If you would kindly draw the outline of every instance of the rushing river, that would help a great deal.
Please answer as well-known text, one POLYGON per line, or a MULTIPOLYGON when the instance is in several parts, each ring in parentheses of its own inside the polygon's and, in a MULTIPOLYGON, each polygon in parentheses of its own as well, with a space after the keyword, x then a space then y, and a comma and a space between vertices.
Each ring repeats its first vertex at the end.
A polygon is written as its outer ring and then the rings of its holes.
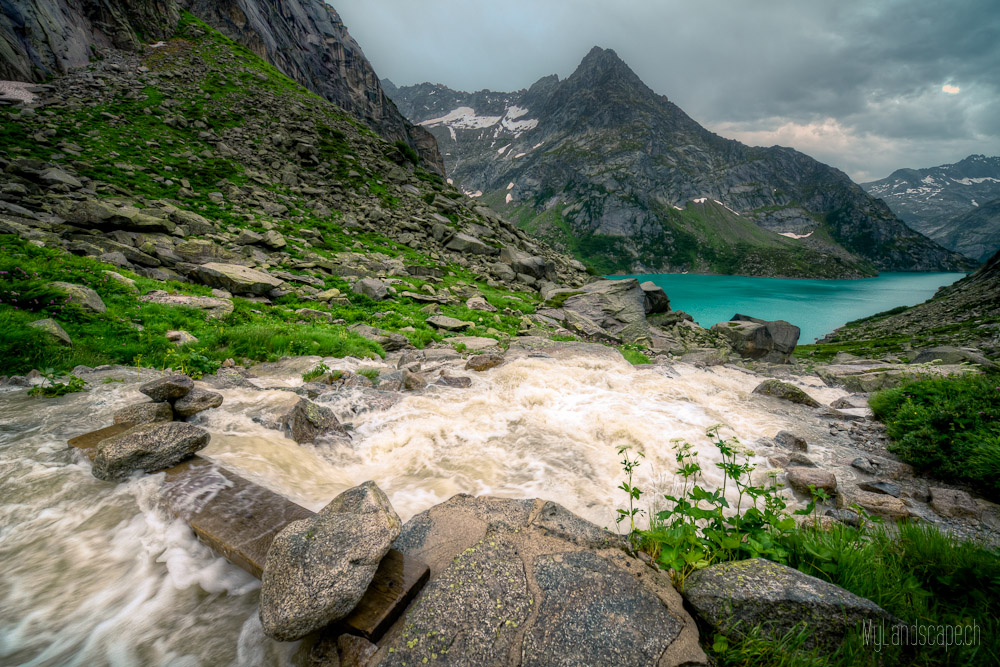
POLYGON ((762 278, 715 275, 666 274, 627 276, 608 276, 615 279, 633 277, 643 281, 650 280, 663 288, 670 299, 672 309, 688 312, 702 326, 707 328, 718 322, 729 320, 734 314, 739 313, 767 320, 785 320, 801 328, 800 343, 808 344, 848 322, 901 306, 911 306, 929 299, 940 287, 952 284, 966 275, 959 273, 884 273, 875 278, 856 280, 811 280, 762 278))
MULTIPOLYGON (((632 367, 615 353, 597 351, 520 357, 490 372, 474 375, 471 389, 429 388, 382 409, 371 409, 373 390, 337 391, 318 398, 354 427, 352 441, 304 447, 258 425, 251 417, 259 410, 295 399, 293 394, 272 387, 300 384, 298 368, 264 374, 256 382, 270 390, 226 389, 224 408, 200 415, 196 421, 213 434, 205 456, 312 509, 319 509, 340 491, 370 478, 383 487, 403 520, 459 492, 553 499, 600 525, 613 527, 614 508, 623 504, 618 447, 627 445, 646 452, 636 483, 651 497, 674 488, 672 437, 686 438, 703 452, 706 469, 715 458, 703 431, 721 421, 746 444, 791 426, 789 418, 762 410, 748 396, 760 378, 730 368, 632 367)), ((66 446, 66 439, 108 424, 115 409, 142 399, 133 371, 110 374, 126 383, 93 381, 89 392, 53 399, 30 399, 24 390, 0 392, 0 563, 0 664, 59 665, 267 665, 295 663, 296 645, 280 645, 265 639, 255 618, 259 583, 200 544, 183 522, 171 519, 156 502, 162 475, 138 477, 117 485, 95 480, 84 456, 66 446)), ((824 402, 844 394, 839 390, 810 389, 824 402)), ((350 368, 356 361, 332 360, 331 367, 350 368)))

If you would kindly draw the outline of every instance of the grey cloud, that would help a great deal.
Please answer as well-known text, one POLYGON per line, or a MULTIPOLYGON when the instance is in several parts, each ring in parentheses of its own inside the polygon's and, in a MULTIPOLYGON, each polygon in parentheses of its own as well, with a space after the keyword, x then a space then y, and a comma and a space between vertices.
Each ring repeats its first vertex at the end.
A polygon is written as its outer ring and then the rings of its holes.
POLYGON ((834 2, 701 0, 697 3, 683 0, 508 0, 502 4, 470 0, 333 0, 334 4, 378 71, 401 85, 430 81, 465 90, 517 90, 552 72, 567 77, 594 44, 614 49, 653 90, 669 97, 698 121, 713 128, 750 128, 761 141, 768 139, 766 131, 786 122, 808 127, 833 119, 850 137, 840 142, 794 146, 853 174, 880 176, 902 166, 918 167, 958 160, 970 152, 1000 153, 1000 13, 994 0, 838 0, 834 2), (948 96, 939 90, 945 82, 960 86, 961 94, 948 96), (878 145, 881 149, 860 157, 854 146, 878 145))

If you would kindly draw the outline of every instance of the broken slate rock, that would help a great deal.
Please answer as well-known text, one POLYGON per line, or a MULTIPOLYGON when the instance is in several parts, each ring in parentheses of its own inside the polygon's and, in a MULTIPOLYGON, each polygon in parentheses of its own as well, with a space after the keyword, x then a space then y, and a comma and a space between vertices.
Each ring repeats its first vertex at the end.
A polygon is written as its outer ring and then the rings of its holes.
POLYGON ((358 603, 371 583, 379 564, 400 532, 401 522, 386 496, 374 482, 369 481, 338 496, 313 517, 289 523, 276 537, 268 553, 263 572, 260 600, 260 618, 265 634, 280 641, 295 641, 347 615, 358 603))
POLYGON ((131 405, 116 411, 113 416, 114 424, 127 424, 136 425, 160 422, 169 422, 173 420, 173 411, 170 404, 166 402, 150 402, 131 405))
POLYGON ((179 422, 139 424, 120 434, 102 441, 97 446, 97 453, 93 461, 92 475, 106 481, 122 481, 137 470, 150 473, 174 466, 206 446, 210 439, 209 433, 193 425, 179 422))
POLYGON ((218 393, 198 388, 194 388, 186 395, 175 401, 173 407, 175 412, 182 417, 190 417, 203 411, 221 406, 223 402, 223 396, 218 393))

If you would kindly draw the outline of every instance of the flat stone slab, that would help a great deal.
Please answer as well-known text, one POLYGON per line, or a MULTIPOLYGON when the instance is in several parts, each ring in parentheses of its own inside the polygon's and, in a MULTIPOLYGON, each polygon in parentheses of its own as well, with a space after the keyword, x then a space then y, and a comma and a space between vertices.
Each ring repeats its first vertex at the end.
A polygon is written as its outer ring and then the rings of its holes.
POLYGON ((467 351, 481 351, 495 348, 499 346, 499 341, 493 338, 473 336, 455 336, 445 339, 445 342, 451 345, 464 345, 467 351))
MULTIPOLYGON (((195 456, 166 471, 162 497, 168 510, 188 523, 201 540, 232 563, 259 578, 274 537, 291 522, 312 517, 313 512, 202 457, 195 456)), ((429 579, 429 569, 426 563, 392 548, 381 563, 367 591, 350 615, 338 622, 338 631, 362 636, 371 641, 378 641, 429 579)), ((128 430, 130 424, 119 424, 75 437, 68 442, 92 459, 96 453, 96 445, 103 440, 128 430)))

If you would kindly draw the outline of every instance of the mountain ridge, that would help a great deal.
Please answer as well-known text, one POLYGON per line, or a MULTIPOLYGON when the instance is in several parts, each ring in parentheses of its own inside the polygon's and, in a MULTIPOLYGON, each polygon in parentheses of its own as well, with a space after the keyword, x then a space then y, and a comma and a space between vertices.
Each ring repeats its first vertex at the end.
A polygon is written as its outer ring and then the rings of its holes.
POLYGON ((912 227, 948 248, 980 261, 986 261, 1000 246, 1000 214, 995 203, 1000 199, 1000 157, 989 157, 980 154, 969 156, 955 163, 919 169, 905 168, 896 170, 886 178, 862 184, 868 192, 883 199, 895 213, 912 227))
POLYGON ((455 91, 436 83, 392 88, 391 93, 402 113, 437 136, 449 175, 468 195, 481 197, 496 209, 568 251, 574 238, 604 248, 603 254, 576 257, 615 271, 724 272, 733 267, 687 249, 692 243, 712 246, 713 251, 733 249, 725 240, 690 234, 676 217, 688 202, 702 198, 719 201, 734 214, 768 231, 797 241, 808 264, 843 264, 842 274, 820 272, 816 277, 857 277, 881 270, 949 270, 970 268, 972 264, 904 226, 885 205, 867 194, 843 173, 792 149, 750 147, 708 131, 667 98, 650 90, 612 50, 594 47, 569 78, 545 77, 526 89, 512 93, 455 91), (569 218, 551 222, 554 210, 569 218))
POLYGON ((413 148, 436 172, 445 173, 433 135, 407 121, 381 89, 378 76, 334 8, 321 0, 88 0, 73 4, 67 0, 31 0, 18 3, 4 2, 0 20, 0 78, 39 82, 88 63, 98 49, 115 48, 130 51, 140 51, 144 41, 168 39, 174 32, 182 10, 186 10, 277 67, 284 74, 357 117, 390 142, 401 141, 413 148))

